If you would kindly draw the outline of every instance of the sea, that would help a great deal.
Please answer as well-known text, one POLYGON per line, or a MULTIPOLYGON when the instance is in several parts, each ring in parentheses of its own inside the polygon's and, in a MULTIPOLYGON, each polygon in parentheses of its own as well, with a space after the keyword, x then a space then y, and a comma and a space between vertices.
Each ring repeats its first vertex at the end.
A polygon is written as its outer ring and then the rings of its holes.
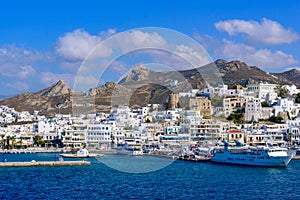
MULTIPOLYGON (((174 160, 169 158, 164 158, 148 156, 143 156, 139 157, 110 154, 106 154, 103 158, 95 158, 85 159, 91 162, 90 166, 33 167, 4 167, 0 168, 0 199, 47 199, 232 199, 300 199, 300 160, 292 160, 287 167, 275 168, 217 164, 206 162, 194 162, 174 160)), ((0 161, 6 160, 7 162, 16 161, 55 161, 60 159, 58 153, 36 153, 32 154, 10 154, 0 155, 0 161)))

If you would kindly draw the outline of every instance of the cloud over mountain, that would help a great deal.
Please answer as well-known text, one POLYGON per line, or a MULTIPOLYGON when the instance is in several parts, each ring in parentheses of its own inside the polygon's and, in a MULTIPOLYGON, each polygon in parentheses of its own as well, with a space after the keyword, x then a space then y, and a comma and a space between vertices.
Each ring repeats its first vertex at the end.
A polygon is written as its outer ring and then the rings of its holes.
POLYGON ((215 24, 216 29, 220 31, 225 31, 230 35, 245 34, 248 41, 253 42, 273 45, 286 43, 289 44, 298 40, 299 40, 300 36, 295 32, 289 28, 285 28, 278 22, 263 18, 260 22, 249 20, 251 21, 235 19, 233 20, 220 21, 215 24))

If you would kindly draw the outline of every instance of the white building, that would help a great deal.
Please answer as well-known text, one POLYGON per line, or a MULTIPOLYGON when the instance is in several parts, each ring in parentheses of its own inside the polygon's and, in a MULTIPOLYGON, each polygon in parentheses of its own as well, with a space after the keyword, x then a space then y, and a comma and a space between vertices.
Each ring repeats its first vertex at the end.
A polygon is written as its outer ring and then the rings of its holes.
POLYGON ((288 98, 279 98, 275 106, 274 105, 275 112, 275 116, 276 116, 281 112, 288 112, 291 118, 296 117, 298 116, 300 109, 300 104, 295 104, 293 100, 289 100, 288 98))
POLYGON ((255 99, 251 100, 247 102, 246 101, 245 110, 245 120, 248 121, 258 121, 261 117, 262 108, 261 103, 259 99, 255 99))
POLYGON ((300 91, 294 84, 292 85, 284 85, 281 87, 285 89, 288 90, 290 95, 294 95, 300 93, 300 91))
POLYGON ((251 84, 247 85, 247 91, 250 92, 254 92, 256 98, 260 99, 262 101, 266 101, 268 92, 269 93, 273 93, 276 92, 275 89, 277 85, 275 84, 261 83, 257 83, 259 84, 251 84))
POLYGON ((112 124, 106 123, 96 123, 94 124, 88 124, 87 127, 87 136, 86 140, 87 144, 87 147, 100 148, 110 148, 112 140, 112 135, 115 128, 116 127, 112 124))

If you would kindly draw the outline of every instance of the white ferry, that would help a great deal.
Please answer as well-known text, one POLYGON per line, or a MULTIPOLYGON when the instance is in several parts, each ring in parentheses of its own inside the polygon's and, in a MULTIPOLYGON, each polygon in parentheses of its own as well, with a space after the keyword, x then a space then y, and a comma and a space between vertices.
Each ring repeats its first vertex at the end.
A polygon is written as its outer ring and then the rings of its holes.
POLYGON ((139 156, 143 155, 143 150, 141 145, 133 145, 123 144, 125 145, 120 145, 116 147, 118 155, 119 154, 128 155, 139 156))
POLYGON ((287 148, 273 147, 229 147, 228 143, 225 143, 225 147, 221 149, 214 149, 213 155, 211 158, 211 162, 224 163, 236 164, 245 165, 262 166, 275 167, 284 167, 288 165, 292 158, 293 154, 289 152, 287 148))

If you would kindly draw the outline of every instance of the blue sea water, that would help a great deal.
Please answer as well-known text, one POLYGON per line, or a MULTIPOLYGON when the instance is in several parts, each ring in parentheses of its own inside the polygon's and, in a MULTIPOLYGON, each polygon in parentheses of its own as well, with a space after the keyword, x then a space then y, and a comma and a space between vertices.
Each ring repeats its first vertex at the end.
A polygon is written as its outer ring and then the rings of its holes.
MULTIPOLYGON (((54 167, 12 167, 0 168, 0 198, 3 199, 300 199, 300 194, 299 190, 300 182, 300 161, 293 160, 286 168, 273 168, 253 167, 207 163, 198 163, 183 161, 178 161, 172 162, 168 159, 151 157, 146 156, 140 157, 130 157, 114 155, 107 155, 103 161, 95 159, 88 159, 92 162, 90 166, 54 167), (131 169, 136 172, 137 163, 149 166, 145 168, 148 173, 128 173, 123 171, 131 169), (165 167, 160 169, 156 168, 155 162, 160 164, 165 167), (123 168, 120 163, 122 163, 127 167, 123 168), (115 169, 126 169, 121 171, 115 169), (159 169, 152 171, 149 169, 159 169)), ((5 155, 6 161, 29 161, 34 160, 39 161, 54 160, 58 160, 58 154, 52 153, 39 153, 37 154, 23 154, 5 155)))

